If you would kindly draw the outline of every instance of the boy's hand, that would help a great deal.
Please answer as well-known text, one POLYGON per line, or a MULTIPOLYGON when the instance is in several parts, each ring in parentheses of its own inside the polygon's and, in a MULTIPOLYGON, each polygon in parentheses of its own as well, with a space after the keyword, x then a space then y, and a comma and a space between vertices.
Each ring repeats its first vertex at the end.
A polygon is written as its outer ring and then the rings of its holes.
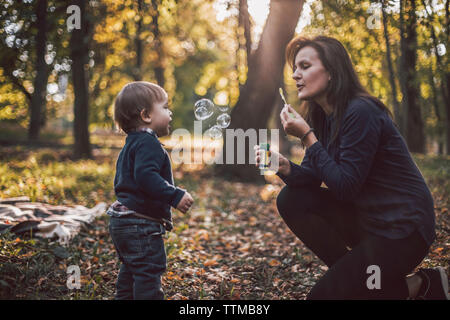
POLYGON ((194 202, 194 201, 191 195, 186 191, 184 195, 178 204, 177 209, 181 211, 181 212, 185 214, 187 212, 194 202))

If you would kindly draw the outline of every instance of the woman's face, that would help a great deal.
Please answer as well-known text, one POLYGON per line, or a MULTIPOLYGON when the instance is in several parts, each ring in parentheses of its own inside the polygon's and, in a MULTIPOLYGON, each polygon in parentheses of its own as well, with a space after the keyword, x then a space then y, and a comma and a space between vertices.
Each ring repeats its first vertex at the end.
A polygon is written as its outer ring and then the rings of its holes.
POLYGON ((331 78, 328 72, 323 65, 316 50, 312 47, 306 46, 299 51, 295 57, 293 78, 296 82, 298 93, 298 98, 304 100, 318 100, 324 96, 328 85, 328 83, 331 78))

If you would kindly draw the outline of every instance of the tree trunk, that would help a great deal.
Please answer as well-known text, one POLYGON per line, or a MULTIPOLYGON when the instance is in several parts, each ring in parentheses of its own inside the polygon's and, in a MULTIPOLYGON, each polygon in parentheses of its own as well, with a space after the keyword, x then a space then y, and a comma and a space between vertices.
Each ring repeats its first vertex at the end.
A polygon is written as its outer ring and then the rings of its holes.
MULTIPOLYGON (((431 5, 429 7, 432 12, 429 12, 425 0, 422 0, 422 3, 426 11, 430 18, 430 21, 425 20, 426 24, 430 31, 431 37, 433 42, 434 52, 436 59, 437 68, 439 71, 441 80, 440 83, 442 99, 444 104, 448 108, 449 103, 450 103, 449 99, 450 93, 448 86, 446 85, 448 76, 448 72, 446 70, 445 62, 443 62, 441 57, 438 53, 438 41, 437 36, 434 29, 433 24, 435 14, 431 5)), ((435 97, 437 96, 435 84, 433 79, 432 85, 433 93, 435 97)), ((441 125, 441 117, 437 114, 439 122, 439 125, 441 125)), ((447 138, 450 130, 448 129, 449 123, 447 123, 447 138)), ((447 142, 447 146, 450 146, 449 142, 447 142)), ((438 112, 439 106, 436 106, 438 112)), ((435 100, 437 101, 437 97, 435 100)))
POLYGON ((31 109, 30 120, 28 135, 29 140, 34 141, 39 140, 39 134, 43 118, 42 114, 45 110, 48 75, 48 68, 45 59, 46 48, 47 16, 47 0, 40 0, 37 2, 36 15, 37 28, 36 47, 36 76, 33 83, 34 91, 32 95, 30 109, 31 109))
POLYGON ((450 1, 448 0, 446 0, 445 7, 445 12, 446 24, 445 31, 447 39, 447 41, 450 35, 450 1))
POLYGON ((404 50, 405 44, 404 23, 405 25, 404 16, 404 0, 400 0, 399 3, 400 7, 399 14, 399 20, 400 42, 400 53, 399 66, 398 70, 400 71, 399 74, 400 85, 402 94, 401 107, 402 113, 401 117, 402 121, 399 124, 400 129, 401 133, 406 139, 407 133, 407 128, 406 124, 408 115, 408 96, 405 94, 406 90, 406 80, 405 69, 406 69, 405 65, 405 61, 404 50))
MULTIPOLYGON (((292 0, 271 0, 270 5, 270 11, 258 47, 249 63, 247 80, 241 90, 239 99, 231 113, 231 123, 229 129, 241 129, 245 132, 249 129, 265 129, 276 102, 279 97, 278 88, 283 78, 283 70, 285 63, 285 47, 293 36, 298 22, 304 1, 292 0)), ((249 146, 249 141, 245 140, 245 164, 237 164, 236 157, 237 145, 233 142, 235 148, 233 164, 226 164, 226 145, 231 142, 224 138, 223 154, 224 164, 219 165, 219 170, 228 176, 248 181, 254 181, 262 178, 255 166, 249 164, 249 159, 253 156, 253 146, 249 146)))
MULTIPOLYGON (((446 120, 447 138, 447 155, 450 155, 450 104, 448 103, 447 102, 446 109, 446 120)), ((446 75, 446 78, 447 92, 450 92, 450 75, 448 72, 446 75)))
POLYGON ((157 83, 159 86, 164 87, 165 81, 164 73, 163 52, 161 37, 159 26, 159 8, 160 0, 152 0, 152 29, 154 36, 153 47, 157 54, 158 58, 155 63, 154 72, 157 83))
POLYGON ((445 64, 442 60, 441 56, 438 53, 438 47, 439 43, 433 25, 434 16, 434 12, 431 5, 431 12, 432 13, 428 12, 427 6, 424 0, 421 1, 427 13, 430 17, 431 22, 426 21, 426 24, 430 30, 431 37, 433 42, 434 52, 438 68, 441 74, 441 89, 444 102, 445 106, 449 104, 450 93, 446 87, 446 76, 447 78, 445 64))
POLYGON ((138 12, 139 19, 136 23, 135 48, 136 46, 136 66, 133 75, 135 81, 139 81, 142 80, 142 54, 143 48, 141 36, 142 31, 143 9, 143 0, 137 0, 138 12))
MULTIPOLYGON (((447 44, 449 43, 450 35, 450 11, 449 7, 450 1, 446 0, 445 7, 445 22, 446 20, 445 34, 446 38, 445 39, 447 44)), ((447 148, 446 153, 447 151, 447 155, 450 155, 450 105, 448 102, 446 105, 446 117, 447 145, 446 143, 447 148)), ((450 99, 450 73, 446 71, 445 77, 448 96, 450 99)), ((448 52, 446 56, 447 58, 448 56, 448 52)))
POLYGON ((416 28, 417 22, 415 1, 400 1, 401 25, 401 37, 402 63, 403 85, 402 85, 404 109, 407 113, 403 115, 406 120, 405 127, 406 135, 406 139, 410 152, 424 153, 425 147, 424 127, 420 107, 418 103, 418 95, 419 89, 416 81, 415 72, 417 57, 417 35, 416 28), (405 22, 403 18, 403 7, 408 18, 405 22))
MULTIPOLYGON (((238 48, 236 51, 236 62, 235 67, 237 76, 239 80, 243 67, 248 68, 252 54, 251 26, 250 17, 248 10, 247 0, 239 0, 239 7, 237 35, 238 48), (246 54, 244 60, 242 53, 245 52, 246 54)), ((240 82, 239 82, 239 90, 242 86, 240 82)))
MULTIPOLYGON (((248 9, 248 5, 247 0, 239 0, 239 29, 243 28, 243 33, 245 41, 245 47, 247 59, 247 67, 251 56, 252 47, 251 32, 251 24, 248 9)), ((241 31, 239 31, 239 41, 241 35, 241 31)), ((240 40, 239 43, 239 48, 241 48, 241 42, 240 40)))
POLYGON ((385 3, 386 2, 382 1, 382 12, 384 35, 386 47, 386 57, 388 66, 389 74, 389 79, 392 91, 392 97, 394 112, 395 120, 397 124, 403 123, 402 122, 399 103, 397 99, 397 89, 395 79, 395 75, 391 55, 390 39, 389 38, 388 25, 387 16, 385 10, 385 3))
POLYGON ((79 6, 81 15, 81 29, 73 29, 71 37, 72 78, 74 90, 74 124, 73 128, 74 132, 74 154, 75 158, 87 158, 91 157, 91 148, 89 136, 89 98, 88 79, 87 68, 84 68, 88 65, 89 39, 89 20, 86 16, 86 2, 83 0, 78 0, 74 3, 79 6))
POLYGON ((430 66, 429 76, 429 80, 432 91, 433 104, 435 113, 437 120, 438 150, 438 154, 443 154, 443 142, 442 140, 444 136, 443 134, 442 119, 441 114, 439 109, 439 105, 437 93, 436 85, 434 81, 434 74, 432 66, 430 66))

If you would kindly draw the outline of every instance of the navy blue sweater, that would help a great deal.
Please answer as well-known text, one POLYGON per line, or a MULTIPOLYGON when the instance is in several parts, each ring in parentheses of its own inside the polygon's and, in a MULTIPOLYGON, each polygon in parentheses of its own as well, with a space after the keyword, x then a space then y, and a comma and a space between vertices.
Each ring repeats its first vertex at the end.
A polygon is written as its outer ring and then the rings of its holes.
POLYGON ((420 171, 414 162, 403 138, 387 113, 367 98, 355 98, 350 103, 343 117, 343 121, 336 142, 329 144, 334 128, 335 122, 332 114, 325 118, 323 138, 307 148, 304 158, 300 166, 291 162, 291 173, 288 177, 278 174, 288 186, 320 186, 323 181, 338 200, 354 203, 357 210, 361 225, 366 231, 392 239, 397 239, 406 237, 417 228, 429 246, 435 240, 435 220, 433 199, 420 171))
POLYGON ((173 179, 171 165, 169 156, 167 152, 162 146, 155 134, 145 131, 139 132, 132 132, 128 134, 125 144, 119 155, 116 166, 116 173, 114 181, 114 189, 118 201, 130 209, 142 214, 155 218, 163 218, 171 221, 171 213, 170 206, 176 207, 186 191, 176 187, 175 188, 173 179))

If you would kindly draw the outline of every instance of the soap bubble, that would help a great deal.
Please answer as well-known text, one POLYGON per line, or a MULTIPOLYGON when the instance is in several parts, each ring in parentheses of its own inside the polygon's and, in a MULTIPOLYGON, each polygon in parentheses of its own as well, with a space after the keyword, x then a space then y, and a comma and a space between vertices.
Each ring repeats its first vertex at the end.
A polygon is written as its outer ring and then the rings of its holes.
POLYGON ((217 106, 217 108, 218 108, 220 112, 224 113, 228 112, 228 108, 229 110, 228 106, 224 105, 226 106, 217 106))
POLYGON ((438 55, 441 56, 445 55, 446 52, 446 48, 444 44, 441 43, 436 46, 438 55))
POLYGON ((214 140, 220 139, 222 136, 222 132, 220 127, 216 125, 215 125, 209 129, 205 132, 205 135, 214 140))
POLYGON ((231 119, 231 117, 226 113, 222 113, 224 114, 219 115, 217 119, 217 126, 219 126, 221 128, 226 128, 230 125, 231 119))
POLYGON ((195 109, 196 109, 200 107, 204 107, 208 110, 213 111, 214 107, 214 103, 211 100, 204 98, 199 100, 195 103, 195 109))
POLYGON ((194 113, 197 120, 203 120, 207 119, 213 115, 214 111, 214 105, 212 101, 208 99, 199 99, 195 104, 195 109, 194 113))
POLYGON ((204 107, 200 107, 196 109, 194 113, 197 120, 204 120, 210 118, 213 113, 214 112, 210 112, 204 107))

